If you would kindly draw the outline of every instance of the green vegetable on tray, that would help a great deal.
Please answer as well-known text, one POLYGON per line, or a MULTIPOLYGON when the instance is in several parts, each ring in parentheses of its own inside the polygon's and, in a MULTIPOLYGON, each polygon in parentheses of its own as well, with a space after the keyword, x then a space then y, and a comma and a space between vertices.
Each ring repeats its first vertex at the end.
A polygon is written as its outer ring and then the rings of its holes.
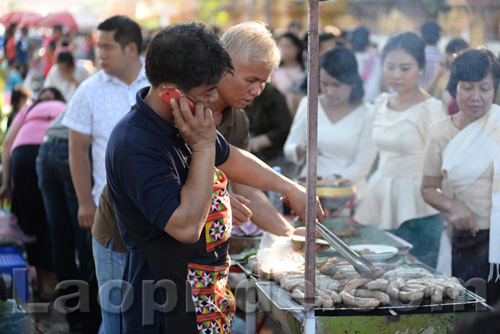
MULTIPOLYGON (((291 239, 293 244, 305 245, 305 237, 303 236, 294 235, 290 237, 291 239)), ((316 238, 316 244, 325 245, 329 246, 329 244, 326 240, 318 238, 316 238)))

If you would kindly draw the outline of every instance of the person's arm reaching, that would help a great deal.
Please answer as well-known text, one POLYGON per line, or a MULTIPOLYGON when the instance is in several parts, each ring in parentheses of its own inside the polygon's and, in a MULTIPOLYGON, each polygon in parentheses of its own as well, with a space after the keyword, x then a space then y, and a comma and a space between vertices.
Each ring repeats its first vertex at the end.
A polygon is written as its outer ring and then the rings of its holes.
MULTIPOLYGON (((219 167, 232 181, 257 188, 272 191, 283 194, 287 194, 294 185, 293 181, 276 172, 263 162, 250 153, 233 146, 231 146, 230 155, 226 162, 219 167)), ((297 185, 293 191, 288 196, 291 204, 296 213, 305 221, 306 199, 305 188, 297 185)), ((322 222, 324 218, 322 209, 317 198, 317 218, 322 222)))
POLYGON ((96 210, 96 206, 93 199, 92 192, 92 176, 89 152, 91 141, 91 136, 70 129, 69 138, 69 162, 72 179, 77 197, 79 206, 78 209, 78 221, 80 226, 85 229, 91 229, 93 224, 96 210))
POLYGON ((285 236, 293 234, 294 229, 281 214, 279 214, 267 197, 263 192, 255 188, 236 183, 232 183, 232 187, 234 192, 247 198, 250 202, 247 206, 251 211, 251 219, 253 223, 263 230, 280 236, 285 236))
POLYGON ((4 143, 3 141, 2 162, 3 169, 2 172, 2 184, 0 188, 0 205, 3 205, 4 200, 11 201, 11 158, 10 151, 13 143, 22 125, 20 124, 13 123, 9 128, 5 136, 4 143))

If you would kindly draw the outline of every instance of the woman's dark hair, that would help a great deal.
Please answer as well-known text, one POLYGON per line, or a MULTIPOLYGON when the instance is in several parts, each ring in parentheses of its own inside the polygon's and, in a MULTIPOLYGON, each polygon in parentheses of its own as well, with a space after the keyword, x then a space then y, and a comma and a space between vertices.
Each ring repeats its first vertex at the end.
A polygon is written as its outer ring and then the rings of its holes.
MULTIPOLYGON (((332 40, 336 40, 335 35, 329 32, 320 32, 318 37, 319 43, 320 44, 327 41, 332 40)), ((308 41, 306 39, 305 44, 307 46, 308 41)))
POLYGON ((11 95, 10 103, 12 107, 12 112, 18 112, 19 110, 18 105, 20 101, 24 98, 28 99, 28 95, 26 92, 21 86, 17 85, 13 88, 11 95))
POLYGON ((324 69, 328 74, 341 82, 353 86, 349 99, 350 103, 358 103, 363 99, 364 93, 363 83, 361 78, 359 75, 357 62, 353 51, 344 47, 336 47, 325 52, 321 58, 320 63, 320 68, 324 69))
POLYGON ((69 52, 60 52, 57 57, 57 63, 64 63, 69 65, 70 66, 74 66, 75 64, 73 55, 69 52))
POLYGON ((459 52, 465 49, 469 48, 469 44, 463 39, 458 37, 450 40, 445 49, 446 54, 454 54, 459 52))
POLYGON ((202 23, 191 22, 177 24, 169 26, 157 33, 150 43, 147 51, 145 65, 146 76, 153 87, 157 87, 161 84, 167 82, 178 85, 183 91, 188 92, 193 88, 203 85, 216 85, 227 73, 232 73, 233 69, 231 58, 216 35, 202 23))
POLYGON ((12 91, 11 95, 10 104, 12 108, 11 112, 8 118, 7 127, 9 127, 22 106, 19 106, 20 103, 22 99, 27 99, 28 95, 25 89, 19 85, 15 85, 15 86, 12 91))
POLYGON ((42 89, 39 94, 38 97, 29 108, 26 113, 26 114, 30 111, 38 104, 42 102, 49 101, 57 101, 66 102, 63 95, 57 88, 53 87, 49 87, 42 89), (44 93, 49 91, 53 93, 53 98, 48 98, 44 97, 44 93))
POLYGON ((498 90, 500 79, 500 63, 493 53, 491 51, 484 48, 465 49, 456 57, 451 66, 451 71, 449 81, 447 85, 447 89, 452 97, 456 99, 456 93, 459 81, 478 82, 484 79, 488 73, 492 73, 495 95, 498 90))
POLYGON ((360 26, 355 29, 350 33, 348 35, 348 40, 350 43, 353 49, 353 51, 357 52, 365 50, 370 43, 369 38, 370 34, 369 30, 365 27, 364 26, 360 26))
POLYGON ((111 17, 100 23, 97 27, 98 30, 103 31, 115 31, 114 36, 114 40, 121 45, 122 49, 126 47, 130 43, 135 43, 137 47, 138 54, 140 54, 142 49, 142 35, 141 30, 139 26, 136 22, 129 18, 125 16, 116 15, 116 16, 111 17))
POLYGON ((406 33, 401 33, 391 36, 384 47, 382 54, 382 62, 384 62, 386 57, 388 53, 395 50, 402 49, 411 55, 417 62, 420 69, 424 69, 426 64, 425 53, 425 42, 417 35, 411 32, 404 32, 406 33))
MULTIPOLYGON (((278 40, 284 39, 285 38, 289 40, 298 48, 298 52, 296 58, 297 61, 300 65, 303 71, 305 68, 303 58, 303 54, 304 46, 302 41, 293 33, 285 33, 278 38, 278 40)), ((282 63, 279 65, 281 66, 284 64, 282 63)))

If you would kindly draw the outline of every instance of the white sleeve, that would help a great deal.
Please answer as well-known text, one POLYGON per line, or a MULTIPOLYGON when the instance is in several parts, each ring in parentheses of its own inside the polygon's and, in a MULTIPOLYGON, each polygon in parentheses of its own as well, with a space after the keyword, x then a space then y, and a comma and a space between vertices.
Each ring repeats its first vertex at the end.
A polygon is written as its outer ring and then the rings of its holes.
POLYGON ((361 136, 358 141, 358 145, 355 157, 351 165, 350 165, 342 172, 342 176, 354 182, 366 177, 370 171, 376 157, 377 151, 376 146, 372 139, 372 134, 374 119, 374 108, 369 102, 360 107, 363 108, 363 126, 361 136))
POLYGON ((421 133, 424 143, 428 140, 429 134, 429 130, 430 126, 439 120, 446 117, 446 116, 443 110, 443 106, 441 101, 435 98, 431 98, 423 105, 423 109, 419 115, 418 124, 420 133, 421 133))
POLYGON ((307 96, 300 101, 296 114, 295 114, 291 128, 284 146, 284 154, 286 159, 296 164, 299 163, 296 150, 297 146, 305 141, 307 137, 307 96))
POLYGON ((55 85, 57 80, 57 75, 58 65, 56 64, 54 64, 49 71, 46 78, 45 79, 43 86, 45 88, 55 85))
POLYGON ((93 95, 89 91, 88 86, 83 83, 78 87, 70 101, 66 110, 66 113, 62 121, 62 124, 75 131, 89 135, 92 133, 92 117, 93 105, 91 100, 93 95))
POLYGON ((75 69, 76 73, 75 74, 75 78, 80 84, 90 76, 90 74, 84 66, 80 64, 78 64, 75 69))

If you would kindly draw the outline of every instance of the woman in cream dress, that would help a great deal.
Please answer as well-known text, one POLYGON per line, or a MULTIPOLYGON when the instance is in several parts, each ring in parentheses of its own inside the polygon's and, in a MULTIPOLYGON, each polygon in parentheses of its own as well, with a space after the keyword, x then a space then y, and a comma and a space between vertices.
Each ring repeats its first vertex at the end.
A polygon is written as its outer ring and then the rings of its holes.
POLYGON ((436 266, 441 230, 438 211, 425 203, 420 193, 420 183, 422 176, 423 153, 430 125, 444 116, 440 101, 432 97, 418 85, 419 75, 425 67, 425 42, 415 34, 408 32, 392 36, 384 48, 382 56, 383 70, 386 81, 396 93, 392 95, 384 93, 375 102, 375 117, 373 131, 373 139, 379 151, 379 163, 378 168, 369 181, 365 196, 356 210, 354 219, 361 224, 372 225, 385 230, 389 230, 413 244, 411 252, 422 262, 431 266, 436 266))
POLYGON ((500 207, 500 107, 492 103, 499 86, 500 76, 500 64, 492 52, 485 49, 469 49, 458 55, 452 64, 448 90, 457 101, 460 112, 441 120, 431 127, 424 163, 424 175, 422 181, 422 194, 425 201, 442 212, 443 219, 451 228, 452 254, 452 274, 466 282, 474 278, 476 287, 483 283, 487 290, 477 290, 480 294, 485 292, 488 303, 493 306, 500 296, 500 221, 499 217, 500 207))
MULTIPOLYGON (((357 63, 353 52, 345 48, 335 48, 329 50, 322 56, 320 66, 320 85, 322 93, 319 98, 318 111, 318 143, 317 174, 321 177, 326 177, 338 174, 354 182, 360 195, 365 187, 365 178, 369 172, 376 155, 375 147, 371 139, 373 120, 373 105, 362 101, 364 93, 362 82, 357 71, 357 63)), ((300 104, 284 147, 284 152, 287 159, 299 165, 303 164, 306 153, 307 131, 307 97, 304 97, 300 104)), ((305 176, 307 170, 304 166, 299 172, 299 176, 305 176)))

